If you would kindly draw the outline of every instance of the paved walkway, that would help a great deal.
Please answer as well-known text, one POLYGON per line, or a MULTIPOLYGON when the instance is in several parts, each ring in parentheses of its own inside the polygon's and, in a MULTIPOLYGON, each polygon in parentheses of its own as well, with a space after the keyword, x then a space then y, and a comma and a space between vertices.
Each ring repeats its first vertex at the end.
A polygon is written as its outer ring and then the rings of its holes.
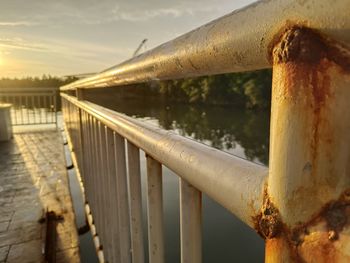
POLYGON ((19 263, 39 263, 43 261, 42 253, 44 241, 44 236, 43 232, 46 227, 41 220, 47 208, 62 216, 63 220, 57 223, 57 244, 56 257, 58 263, 69 262, 80 262, 78 246, 78 239, 75 225, 71 199, 68 184, 67 172, 66 172, 61 134, 55 129, 31 131, 26 130, 15 134, 11 142, 0 142, 0 262, 19 263))

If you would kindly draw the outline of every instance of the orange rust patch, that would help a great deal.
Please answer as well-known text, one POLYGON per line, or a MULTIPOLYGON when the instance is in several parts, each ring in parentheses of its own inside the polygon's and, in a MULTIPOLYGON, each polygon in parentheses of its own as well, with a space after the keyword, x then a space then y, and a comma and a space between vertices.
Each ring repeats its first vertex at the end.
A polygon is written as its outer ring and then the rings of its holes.
POLYGON ((289 21, 286 26, 276 34, 276 35, 268 46, 270 56, 269 59, 273 64, 285 63, 293 61, 297 61, 299 63, 318 64, 324 57, 340 66, 345 72, 350 73, 350 51, 346 46, 333 40, 326 36, 322 35, 315 30, 301 25, 293 24, 289 21))
POLYGON ((265 188, 264 194, 263 205, 260 213, 251 219, 254 223, 254 227, 257 231, 257 232, 261 237, 265 239, 269 239, 273 238, 277 236, 281 233, 282 223, 278 209, 274 206, 272 202, 271 202, 267 193, 267 189, 265 188))
POLYGON ((274 259, 269 260, 266 262, 278 262, 278 258, 282 258, 287 255, 295 262, 335 262, 339 254, 335 246, 335 242, 337 242, 340 232, 350 225, 349 216, 350 218, 350 189, 345 191, 338 199, 325 204, 323 208, 316 214, 310 218, 309 222, 301 223, 292 229, 283 223, 278 210, 272 203, 269 198, 268 193, 265 191, 263 206, 260 213, 253 218, 257 232, 266 240, 266 250, 273 254, 274 259))
MULTIPOLYGON (((336 68, 350 72, 350 52, 339 44, 333 42, 311 29, 299 26, 290 26, 283 31, 280 35, 277 44, 275 41, 271 53, 275 64, 283 64, 283 69, 285 72, 285 80, 282 91, 286 99, 290 99, 294 104, 305 100, 313 114, 313 124, 311 128, 312 138, 310 142, 311 156, 311 163, 315 172, 317 161, 320 142, 323 141, 332 144, 332 130, 323 129, 321 138, 321 127, 326 127, 330 128, 327 124, 327 108, 333 96, 331 89, 331 81, 329 69, 337 64, 336 68)), ((332 155, 328 157, 332 160, 332 155)))

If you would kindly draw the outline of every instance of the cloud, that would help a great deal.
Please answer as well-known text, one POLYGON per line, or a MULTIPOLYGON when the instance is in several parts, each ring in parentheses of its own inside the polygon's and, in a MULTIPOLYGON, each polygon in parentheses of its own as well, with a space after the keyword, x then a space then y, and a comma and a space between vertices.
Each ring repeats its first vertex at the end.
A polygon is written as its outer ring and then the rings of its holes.
POLYGON ((112 12, 115 16, 111 19, 115 21, 122 20, 131 22, 146 21, 155 18, 159 17, 170 16, 175 18, 183 15, 184 11, 179 9, 173 8, 164 8, 148 10, 144 10, 126 11, 121 10, 119 6, 117 6, 112 12))
POLYGON ((0 26, 7 26, 11 27, 20 26, 31 26, 36 25, 39 23, 27 21, 0 21, 0 26))
POLYGON ((49 51, 48 47, 46 47, 43 45, 31 42, 24 40, 21 38, 0 38, 0 46, 3 47, 13 49, 18 49, 36 51, 45 51, 45 52, 49 51))
POLYGON ((60 39, 54 40, 53 38, 49 41, 42 38, 40 40, 30 40, 17 37, 12 38, 0 38, 0 47, 3 48, 2 52, 10 52, 10 50, 23 50, 31 52, 37 52, 49 54, 50 56, 55 55, 65 56, 70 57, 74 57, 78 59, 94 61, 98 60, 100 55, 103 54, 107 55, 109 57, 113 56, 117 57, 128 53, 132 54, 132 48, 110 47, 103 45, 91 43, 87 43, 82 41, 75 41, 60 39))
POLYGON ((136 9, 122 8, 117 5, 112 11, 113 17, 108 20, 113 21, 117 21, 122 20, 130 22, 139 22, 146 21, 163 17, 168 17, 177 18, 185 16, 193 16, 199 13, 210 13, 221 10, 216 6, 208 6, 198 5, 194 2, 192 5, 186 4, 188 5, 180 5, 164 8, 156 8, 148 9, 142 8, 136 9))

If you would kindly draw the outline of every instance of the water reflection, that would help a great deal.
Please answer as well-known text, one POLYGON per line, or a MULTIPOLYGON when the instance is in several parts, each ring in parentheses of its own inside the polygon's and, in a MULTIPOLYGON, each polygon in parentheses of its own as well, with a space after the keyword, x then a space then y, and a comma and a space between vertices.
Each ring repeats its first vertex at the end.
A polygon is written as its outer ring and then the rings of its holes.
POLYGON ((267 165, 268 163, 269 137, 269 112, 265 111, 257 112, 224 107, 218 107, 192 106, 180 104, 174 104, 170 105, 165 103, 146 100, 135 100, 121 101, 112 96, 92 96, 92 101, 128 115, 140 118, 149 118, 156 119, 161 127, 168 130, 173 130, 184 136, 189 137, 207 144, 218 149, 226 151, 247 159, 267 165))

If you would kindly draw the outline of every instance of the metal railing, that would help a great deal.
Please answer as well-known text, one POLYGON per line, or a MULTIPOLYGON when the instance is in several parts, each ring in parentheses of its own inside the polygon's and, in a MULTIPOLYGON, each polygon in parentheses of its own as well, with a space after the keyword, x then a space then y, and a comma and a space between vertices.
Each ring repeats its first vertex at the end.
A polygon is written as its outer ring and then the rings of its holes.
POLYGON ((44 124, 53 124, 57 123, 57 94, 58 96, 57 88, 0 88, 0 102, 5 103, 9 103, 12 105, 11 110, 11 117, 12 125, 21 125, 44 124))
POLYGON ((75 97, 62 93, 64 119, 76 160, 76 166, 80 172, 87 202, 91 208, 98 237, 96 242, 103 245, 102 262, 105 258, 110 262, 144 262, 141 221, 139 148, 147 153, 149 263, 164 262, 164 251, 162 205, 162 165, 166 166, 180 176, 181 262, 201 262, 201 192, 205 193, 253 228, 266 240, 266 262, 350 262, 349 244, 350 220, 350 107, 350 29, 349 4, 348 0, 332 1, 308 1, 270 0, 257 3, 223 17, 148 52, 89 78, 83 79, 61 88, 62 92, 69 90, 77 91, 75 97), (260 166, 107 109, 84 100, 84 89, 111 87, 134 83, 258 69, 273 67, 273 75, 269 169, 260 166))
MULTIPOLYGON (((130 195, 130 215, 133 257, 139 258, 144 255, 140 247, 142 243, 140 170, 139 165, 139 148, 143 150, 147 155, 149 227, 150 248, 157 247, 157 251, 150 251, 150 262, 159 262, 163 258, 162 207, 161 164, 165 165, 181 177, 181 223, 183 246, 184 257, 194 256, 199 258, 200 252, 201 191, 205 193, 253 227, 254 222, 252 218, 259 211, 262 200, 262 193, 268 169, 262 166, 252 163, 175 134, 171 132, 158 129, 151 125, 131 118, 86 101, 82 102, 71 96, 62 93, 62 106, 64 119, 80 172, 85 190, 87 200, 91 208, 97 230, 101 234, 102 244, 109 243, 112 224, 102 221, 108 219, 115 221, 118 216, 111 210, 123 211, 118 217, 124 222, 119 226, 126 231, 118 234, 122 236, 123 242, 113 244, 112 248, 117 248, 119 244, 128 245, 129 232, 128 191, 130 195), (127 140, 129 181, 127 185, 125 146, 124 138, 127 140), (108 203, 112 200, 116 200, 117 204, 108 203), (241 202, 232 202, 235 198, 241 202), (221 180, 216 180, 219 173, 221 180), (192 235, 193 231, 197 234, 192 235)), ((125 247, 118 253, 125 253, 122 258, 126 260, 129 256, 130 247, 125 247)), ((104 245, 104 252, 108 254, 110 247, 104 245)), ((114 257, 111 261, 118 262, 118 257, 114 257)), ((118 222, 115 227, 118 233, 118 222)))

